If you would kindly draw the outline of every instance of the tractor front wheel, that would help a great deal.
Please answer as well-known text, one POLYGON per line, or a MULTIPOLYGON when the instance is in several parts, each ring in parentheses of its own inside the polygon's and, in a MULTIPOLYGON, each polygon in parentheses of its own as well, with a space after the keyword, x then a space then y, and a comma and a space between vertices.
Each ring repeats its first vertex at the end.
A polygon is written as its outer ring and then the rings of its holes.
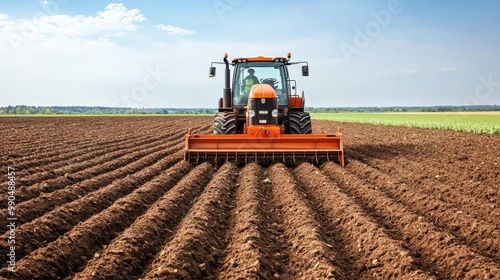
POLYGON ((236 115, 232 112, 219 112, 215 114, 214 123, 214 134, 235 134, 236 132, 236 126, 237 122, 236 119, 236 115))
POLYGON ((289 112, 288 119, 289 117, 289 123, 290 133, 293 134, 311 134, 312 132, 312 128, 311 119, 309 113, 305 112, 289 112))

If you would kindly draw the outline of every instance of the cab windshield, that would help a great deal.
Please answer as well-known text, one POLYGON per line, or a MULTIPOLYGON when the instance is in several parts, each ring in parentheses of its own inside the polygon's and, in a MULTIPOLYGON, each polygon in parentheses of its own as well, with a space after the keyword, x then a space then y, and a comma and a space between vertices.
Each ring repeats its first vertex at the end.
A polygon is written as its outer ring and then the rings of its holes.
POLYGON ((263 83, 271 85, 274 89, 278 97, 278 105, 284 105, 288 104, 286 67, 283 63, 273 62, 247 62, 245 63, 239 63, 234 75, 233 100, 235 106, 247 105, 248 95, 252 86, 258 83, 263 83))

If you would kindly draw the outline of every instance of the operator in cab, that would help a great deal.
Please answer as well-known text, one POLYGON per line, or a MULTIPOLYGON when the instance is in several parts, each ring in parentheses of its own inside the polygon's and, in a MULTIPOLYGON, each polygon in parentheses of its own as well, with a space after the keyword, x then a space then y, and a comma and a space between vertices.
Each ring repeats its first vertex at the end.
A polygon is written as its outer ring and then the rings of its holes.
POLYGON ((258 78, 254 75, 255 71, 254 69, 250 68, 248 71, 249 75, 244 78, 244 90, 245 94, 247 94, 249 93, 251 88, 254 84, 258 84, 260 83, 258 78))

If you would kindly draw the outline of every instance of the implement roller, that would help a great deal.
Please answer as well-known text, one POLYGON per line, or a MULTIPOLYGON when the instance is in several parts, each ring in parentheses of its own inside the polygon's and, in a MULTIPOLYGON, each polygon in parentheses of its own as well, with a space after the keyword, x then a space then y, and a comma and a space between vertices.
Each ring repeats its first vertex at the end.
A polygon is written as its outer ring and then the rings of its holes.
MULTIPOLYGON (((210 135, 195 135, 190 128, 186 136, 184 159, 188 161, 198 162, 207 161, 224 162, 228 161, 245 162, 255 161, 262 164, 281 162, 288 164, 298 163, 305 161, 320 163, 325 161, 336 160, 344 167, 344 150, 342 140, 342 135, 339 128, 336 134, 312 134, 312 127, 309 113, 304 112, 304 92, 300 97, 296 92, 295 80, 290 80, 287 66, 295 64, 302 64, 302 76, 309 76, 308 62, 290 62, 290 54, 286 57, 261 57, 235 58, 230 64, 225 53, 223 61, 225 65, 225 86, 223 90, 223 96, 219 101, 219 107, 214 119, 214 133, 210 135), (230 72, 229 65, 235 67, 231 88, 230 72)), ((215 77, 216 69, 213 65, 223 63, 213 62, 209 72, 210 77, 215 77)))

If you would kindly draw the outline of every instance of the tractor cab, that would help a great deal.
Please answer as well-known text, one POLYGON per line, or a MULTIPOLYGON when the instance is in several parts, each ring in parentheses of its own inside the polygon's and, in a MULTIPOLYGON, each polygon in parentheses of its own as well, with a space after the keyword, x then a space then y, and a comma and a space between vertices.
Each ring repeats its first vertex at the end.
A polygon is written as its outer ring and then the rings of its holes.
MULTIPOLYGON (((286 117, 287 111, 296 105, 289 103, 293 94, 291 83, 296 82, 289 79, 289 74, 287 66, 293 64, 288 61, 291 57, 289 53, 288 57, 266 57, 262 56, 238 58, 233 59, 231 64, 234 68, 231 86, 231 93, 232 107, 237 117, 237 131, 243 131, 246 118, 246 108, 248 105, 248 99, 252 85, 269 85, 274 91, 277 97, 278 111, 278 124, 288 126, 288 118, 286 117)), ((299 107, 303 107, 301 103, 299 107)))
POLYGON ((289 87, 289 82, 287 69, 284 62, 264 61, 260 62, 247 62, 237 63, 233 78, 233 104, 235 107, 242 106, 246 106, 248 101, 248 97, 251 87, 256 84, 268 84, 273 88, 278 98, 278 104, 282 107, 288 105, 289 87))

